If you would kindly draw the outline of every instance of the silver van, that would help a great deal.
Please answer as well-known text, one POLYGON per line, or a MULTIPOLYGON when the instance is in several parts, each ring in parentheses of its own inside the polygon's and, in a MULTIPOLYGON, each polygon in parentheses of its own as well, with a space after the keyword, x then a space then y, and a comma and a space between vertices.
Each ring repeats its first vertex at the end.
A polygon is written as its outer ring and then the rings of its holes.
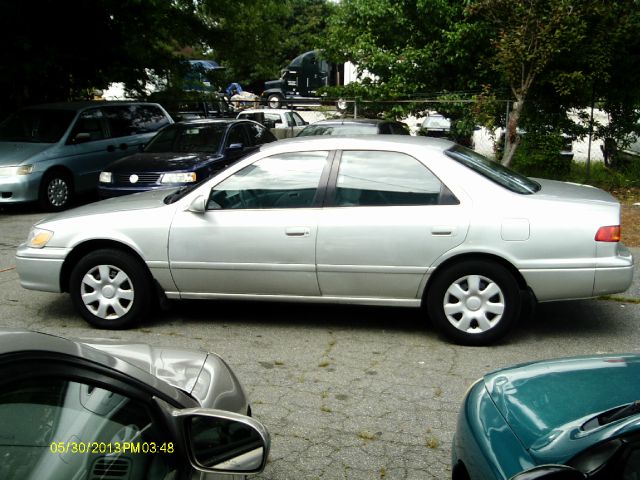
POLYGON ((0 204, 38 201, 42 208, 51 211, 59 211, 68 207, 75 194, 97 189, 99 173, 109 164, 119 158, 136 152, 160 129, 174 121, 159 104, 135 102, 88 102, 78 102, 38 105, 20 110, 0 124, 0 204))

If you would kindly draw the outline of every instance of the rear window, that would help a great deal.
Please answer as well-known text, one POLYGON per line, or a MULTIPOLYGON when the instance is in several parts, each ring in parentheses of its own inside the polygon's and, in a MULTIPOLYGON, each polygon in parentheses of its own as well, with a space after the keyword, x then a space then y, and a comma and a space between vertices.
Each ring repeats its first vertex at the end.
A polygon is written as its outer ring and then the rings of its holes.
POLYGON ((470 149, 457 145, 444 152, 446 155, 475 172, 511 191, 520 194, 532 194, 540 190, 541 186, 536 182, 504 166, 497 162, 493 161, 470 149))
POLYGON ((355 124, 347 124, 343 125, 337 124, 335 125, 311 125, 304 128, 298 135, 299 136, 337 135, 345 136, 358 135, 377 134, 377 125, 355 124))

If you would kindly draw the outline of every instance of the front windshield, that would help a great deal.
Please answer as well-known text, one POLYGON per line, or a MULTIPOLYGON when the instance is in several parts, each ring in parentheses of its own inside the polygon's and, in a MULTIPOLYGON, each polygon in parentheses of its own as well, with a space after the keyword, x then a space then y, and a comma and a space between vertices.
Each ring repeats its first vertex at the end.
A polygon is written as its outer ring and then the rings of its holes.
POLYGON ((182 125, 174 124, 167 127, 158 133, 150 142, 144 150, 148 153, 216 153, 220 151, 226 128, 225 124, 182 125))
POLYGON ((8 118, 0 124, 0 141, 7 141, 37 143, 57 143, 68 129, 75 115, 75 111, 69 110, 41 109, 26 109, 18 112, 8 118))
POLYGON ((349 136, 352 135, 360 135, 377 134, 377 128, 375 125, 359 124, 336 124, 334 125, 311 125, 304 128, 298 135, 299 137, 307 136, 334 135, 349 136))
POLYGON ((523 194, 531 194, 540 190, 541 186, 536 182, 504 166, 497 162, 491 160, 472 150, 461 146, 457 145, 444 152, 448 156, 486 178, 516 193, 523 194))

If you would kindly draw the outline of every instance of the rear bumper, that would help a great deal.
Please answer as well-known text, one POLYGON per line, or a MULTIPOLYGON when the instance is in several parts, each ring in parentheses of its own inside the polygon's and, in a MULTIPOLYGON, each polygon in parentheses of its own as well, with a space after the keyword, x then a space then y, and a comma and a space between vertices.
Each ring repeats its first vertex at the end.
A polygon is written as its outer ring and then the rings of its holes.
POLYGON ((629 289, 633 281, 634 267, 634 259, 630 250, 622 244, 618 244, 617 256, 605 259, 602 265, 597 264, 595 272, 593 295, 594 296, 624 292, 629 289))
POLYGON ((634 264, 633 256, 627 247, 622 244, 617 244, 614 255, 594 258, 592 265, 579 267, 535 268, 520 270, 525 280, 532 290, 537 300, 541 302, 547 301, 577 299, 624 292, 631 286, 633 278, 634 264))

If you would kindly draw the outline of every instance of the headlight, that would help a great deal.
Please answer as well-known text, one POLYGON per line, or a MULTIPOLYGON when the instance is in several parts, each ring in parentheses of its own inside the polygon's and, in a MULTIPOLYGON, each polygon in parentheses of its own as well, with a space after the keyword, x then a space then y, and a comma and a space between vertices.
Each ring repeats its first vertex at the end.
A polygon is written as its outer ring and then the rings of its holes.
POLYGON ((112 183, 112 179, 113 177, 112 173, 107 171, 104 171, 100 173, 99 180, 100 183, 112 183))
POLYGON ((0 167, 0 177, 6 176, 27 175, 33 172, 33 165, 22 165, 20 166, 0 167))
POLYGON ((179 172, 177 173, 166 173, 161 176, 160 183, 191 183, 196 181, 196 172, 179 172))
POLYGON ((29 233, 27 241, 27 245, 32 248, 43 248, 50 240, 53 236, 54 232, 47 230, 35 227, 33 227, 29 233))

